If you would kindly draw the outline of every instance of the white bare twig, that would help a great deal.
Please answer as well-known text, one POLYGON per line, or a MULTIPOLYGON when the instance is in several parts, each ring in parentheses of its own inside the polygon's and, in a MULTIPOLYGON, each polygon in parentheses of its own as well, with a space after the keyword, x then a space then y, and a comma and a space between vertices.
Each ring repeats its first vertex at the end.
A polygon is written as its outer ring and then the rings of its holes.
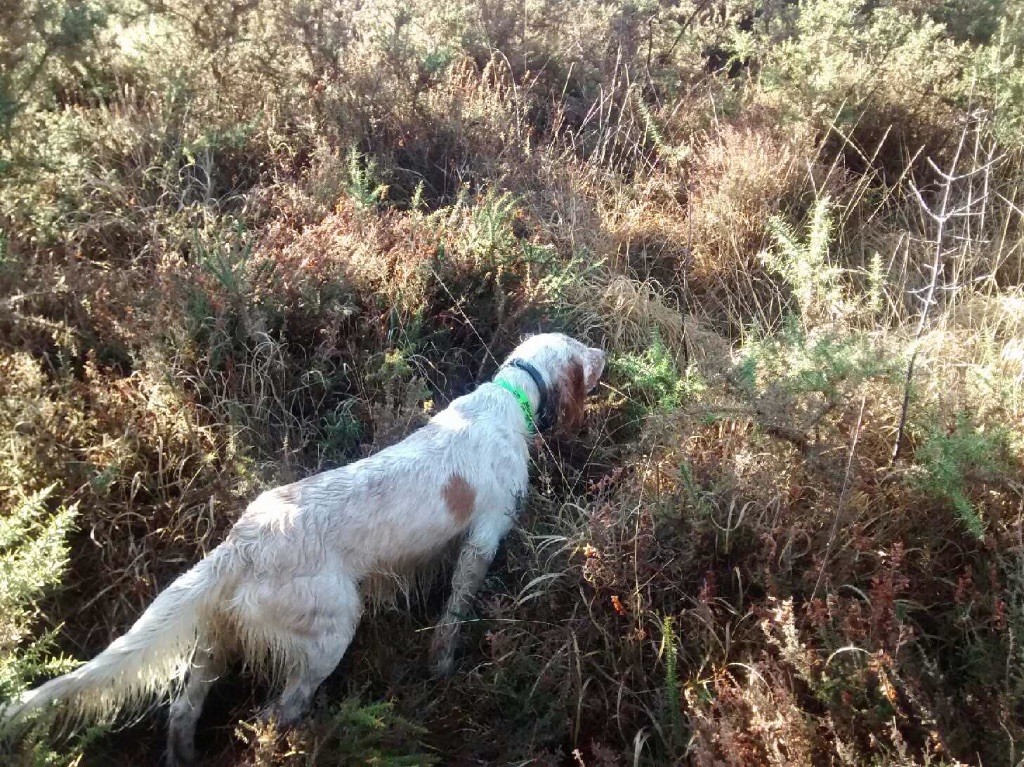
POLYGON ((924 214, 934 222, 936 227, 932 262, 924 266, 930 273, 928 284, 920 290, 910 291, 912 295, 923 293, 922 304, 914 337, 914 346, 907 369, 901 413, 890 464, 895 464, 902 450, 910 401, 913 374, 919 351, 919 342, 927 326, 932 306, 937 302, 936 295, 939 290, 956 290, 956 279, 950 285, 939 285, 949 253, 958 252, 963 246, 951 249, 947 247, 948 227, 952 219, 969 216, 979 205, 983 208, 987 191, 987 180, 982 196, 975 197, 969 193, 965 202, 958 205, 953 202, 953 192, 958 183, 965 180, 969 182, 980 174, 987 175, 995 159, 991 158, 981 166, 973 165, 971 169, 963 173, 956 172, 971 128, 969 122, 963 129, 948 170, 941 170, 929 157, 925 160, 941 180, 941 194, 937 209, 930 206, 916 185, 911 182, 910 186, 924 214))

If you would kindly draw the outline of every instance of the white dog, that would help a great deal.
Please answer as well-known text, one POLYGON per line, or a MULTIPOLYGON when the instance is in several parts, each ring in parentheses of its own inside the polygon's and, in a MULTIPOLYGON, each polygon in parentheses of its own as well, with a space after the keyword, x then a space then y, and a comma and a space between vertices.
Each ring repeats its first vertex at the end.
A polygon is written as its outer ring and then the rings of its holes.
POLYGON ((31 710, 62 700, 76 716, 103 718, 162 691, 187 670, 188 676, 170 707, 167 757, 171 765, 194 761, 194 731, 208 690, 234 655, 278 671, 284 687, 271 711, 283 725, 300 719, 317 688, 341 661, 364 610, 362 589, 375 574, 398 571, 441 552, 451 540, 462 539, 449 600, 432 642, 431 655, 438 674, 451 671, 459 624, 502 539, 512 525, 528 485, 528 451, 533 430, 554 425, 571 430, 580 424, 586 393, 595 387, 604 369, 605 353, 559 333, 532 336, 515 350, 491 382, 458 399, 402 442, 363 460, 261 494, 246 510, 222 544, 163 591, 133 626, 92 661, 29 692, 3 709, 1 720, 7 725, 31 710))

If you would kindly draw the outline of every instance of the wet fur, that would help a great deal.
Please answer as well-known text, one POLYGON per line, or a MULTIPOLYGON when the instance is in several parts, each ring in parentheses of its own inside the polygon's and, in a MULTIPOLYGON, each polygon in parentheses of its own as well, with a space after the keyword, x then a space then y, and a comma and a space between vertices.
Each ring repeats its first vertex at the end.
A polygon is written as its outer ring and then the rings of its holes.
MULTIPOLYGON (((412 592, 444 552, 455 551, 451 595, 436 628, 430 654, 437 674, 452 671, 459 625, 527 491, 530 434, 517 400, 499 386, 486 384, 457 400, 405 440, 366 459, 264 493, 251 503, 220 546, 162 592, 126 634, 85 665, 22 695, 0 710, 0 726, 6 729, 32 712, 59 702, 70 721, 109 720, 120 712, 141 710, 154 698, 172 689, 167 759, 173 765, 194 761, 194 730, 208 690, 234 658, 278 682, 280 694, 268 712, 286 725, 300 718, 317 688, 340 662, 367 604, 379 605, 412 592)), ((594 387, 604 368, 604 354, 559 333, 529 337, 512 355, 532 363, 557 395, 559 432, 566 433, 581 424, 586 392, 594 387)), ((497 374, 524 389, 535 413, 541 397, 531 378, 519 369, 504 366, 497 374)))

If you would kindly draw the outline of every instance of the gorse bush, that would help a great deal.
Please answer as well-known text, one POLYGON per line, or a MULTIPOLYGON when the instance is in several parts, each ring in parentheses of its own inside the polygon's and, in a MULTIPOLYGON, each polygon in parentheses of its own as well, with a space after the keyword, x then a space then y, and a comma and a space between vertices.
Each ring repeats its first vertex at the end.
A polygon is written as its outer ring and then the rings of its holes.
MULTIPOLYGON (((158 591, 215 545, 258 491, 354 460, 403 438, 451 400, 486 379, 525 333, 560 329, 606 347, 610 364, 576 439, 547 439, 534 453, 532 488, 517 529, 477 598, 456 676, 436 681, 426 673, 427 641, 445 590, 427 585, 422 600, 368 617, 307 721, 285 733, 257 723, 246 685, 219 684, 200 730, 202 755, 214 764, 824 764, 1008 763, 1020 758, 1024 587, 1020 558, 1024 334, 1024 174, 1021 3, 984 0, 772 3, 380 2, 29 1, 0 8, 0 593, 0 695, 6 696, 102 649, 134 621, 158 591)), ((162 749, 159 717, 146 716, 123 731, 60 741, 45 717, 9 762, 148 765, 162 749)))
MULTIPOLYGON (((0 621, 0 695, 6 701, 40 678, 67 672, 77 665, 75 661, 54 655, 56 631, 49 631, 35 638, 42 614, 40 606, 49 592, 59 585, 68 561, 67 535, 73 529, 76 512, 75 508, 62 506, 52 511, 55 487, 51 487, 23 496, 0 522, 0 607, 3 617, 0 621)), ((25 742, 16 752, 8 754, 14 764, 35 767, 62 767, 78 763, 84 746, 100 734, 94 731, 72 743, 66 742, 57 748, 49 741, 45 729, 39 728, 24 735, 25 742)))
POLYGON ((983 538, 987 522, 979 515, 979 509, 969 496, 973 488, 986 482, 998 482, 1004 479, 1010 465, 1011 448, 1007 431, 999 427, 987 431, 972 424, 966 413, 958 413, 951 428, 943 429, 938 424, 932 425, 916 452, 915 459, 923 472, 917 483, 923 490, 950 504, 965 527, 972 535, 983 538))
POLYGON ((47 635, 14 654, 20 643, 31 634, 40 615, 39 604, 46 592, 59 584, 68 560, 67 535, 72 526, 75 515, 75 508, 63 508, 54 513, 48 513, 47 502, 54 490, 52 486, 24 498, 0 523, 0 605, 3 609, 3 654, 0 664, 0 692, 5 699, 25 688, 30 681, 41 675, 69 670, 69 663, 46 658, 53 648, 53 634, 47 635))
POLYGON ((835 128, 838 140, 846 142, 856 164, 858 152, 875 155, 879 171, 898 174, 903 168, 905 147, 940 149, 952 131, 950 103, 970 103, 973 89, 972 78, 965 72, 970 50, 952 39, 944 26, 925 14, 909 14, 898 3, 866 4, 856 0, 836 2, 805 2, 796 10, 780 5, 763 14, 751 31, 738 33, 740 57, 755 67, 762 96, 791 120, 811 119, 819 129, 835 128))
POLYGON ((387 195, 387 186, 377 183, 375 176, 377 172, 377 163, 372 159, 362 158, 355 146, 349 150, 348 163, 348 185, 346 191, 351 198, 364 207, 372 207, 382 202, 387 195))
POLYGON ((763 339, 751 338, 744 347, 744 355, 737 365, 737 380, 753 391, 783 391, 796 395, 817 394, 832 406, 848 398, 862 383, 873 378, 894 379, 898 372, 898 361, 864 334, 852 333, 820 332, 810 336, 791 321, 779 333, 763 339))
POLYGON ((1021 65, 1024 54, 1024 36, 1021 32, 1021 23, 1024 19, 1024 6, 1018 0, 1009 2, 994 4, 995 8, 1002 8, 1002 14, 978 15, 982 23, 975 35, 988 43, 976 49, 970 75, 978 84, 976 98, 993 114, 993 130, 1000 142, 1008 146, 1020 146, 1021 129, 1024 124, 1024 78, 1021 74, 1021 65))
POLYGON ((655 336, 654 343, 640 354, 627 354, 612 358, 610 369, 624 379, 629 403, 643 410, 668 412, 680 406, 685 397, 699 394, 703 387, 698 373, 693 368, 681 373, 666 346, 659 336, 655 336))
POLYGON ((427 767, 438 763, 437 757, 427 752, 416 750, 417 740, 423 733, 422 728, 396 714, 390 703, 361 704, 355 697, 343 701, 312 723, 291 731, 283 739, 272 725, 245 727, 240 733, 242 738, 255 746, 255 764, 294 767, 305 765, 310 767, 325 763, 372 767, 427 767))
POLYGON ((109 19, 109 6, 103 2, 68 3, 57 0, 33 0, 3 9, 2 18, 0 69, 0 135, 7 136, 15 116, 24 109, 36 106, 50 106, 45 100, 37 101, 40 95, 48 96, 54 87, 69 80, 73 72, 86 73, 95 72, 99 63, 95 59, 97 38, 109 19))
POLYGON ((841 270, 829 263, 829 250, 834 223, 829 210, 830 200, 826 195, 816 200, 807 227, 806 242, 801 242, 796 232, 780 218, 774 216, 769 222, 769 230, 773 239, 773 249, 764 251, 761 257, 768 269, 779 274, 792 289, 801 315, 809 327, 835 320, 845 314, 843 290, 840 284, 841 270))

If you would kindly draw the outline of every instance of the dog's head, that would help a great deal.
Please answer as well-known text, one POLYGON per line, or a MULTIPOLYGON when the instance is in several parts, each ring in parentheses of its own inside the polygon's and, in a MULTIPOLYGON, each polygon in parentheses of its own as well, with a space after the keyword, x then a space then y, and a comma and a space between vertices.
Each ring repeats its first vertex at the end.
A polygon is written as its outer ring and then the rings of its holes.
POLYGON ((587 393, 595 389, 605 367, 605 352, 600 349, 588 346, 566 335, 558 333, 546 333, 530 336, 515 349, 506 361, 505 366, 518 361, 531 365, 542 380, 546 390, 545 402, 538 416, 538 424, 541 429, 556 427, 558 434, 571 435, 581 426, 587 393))

